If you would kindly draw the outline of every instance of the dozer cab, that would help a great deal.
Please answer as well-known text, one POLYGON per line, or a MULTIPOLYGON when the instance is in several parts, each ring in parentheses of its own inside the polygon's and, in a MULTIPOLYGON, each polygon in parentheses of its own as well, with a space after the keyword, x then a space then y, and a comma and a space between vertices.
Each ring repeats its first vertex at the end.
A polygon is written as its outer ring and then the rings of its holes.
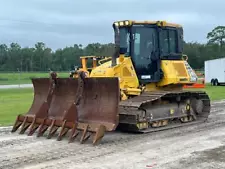
POLYGON ((27 114, 18 116, 12 131, 14 132, 21 126, 21 134, 29 127, 28 135, 32 135, 38 128, 38 136, 42 135, 49 127, 48 138, 50 138, 60 127, 61 129, 58 135, 58 141, 70 130, 69 141, 73 141, 81 131, 80 143, 82 143, 93 135, 93 145, 102 139, 104 132, 118 130, 129 132, 145 133, 199 123, 207 120, 210 112, 210 100, 207 94, 203 91, 193 91, 184 90, 183 86, 195 83, 198 78, 188 63, 187 59, 183 53, 183 30, 182 26, 162 21, 133 21, 127 20, 113 23, 113 27, 115 36, 115 53, 103 63, 99 64, 94 63, 90 70, 86 69, 86 57, 81 58, 83 64, 83 68, 79 69, 71 76, 67 78, 57 78, 56 74, 52 74, 50 79, 33 79, 34 89, 35 95, 33 104, 30 110, 27 114))

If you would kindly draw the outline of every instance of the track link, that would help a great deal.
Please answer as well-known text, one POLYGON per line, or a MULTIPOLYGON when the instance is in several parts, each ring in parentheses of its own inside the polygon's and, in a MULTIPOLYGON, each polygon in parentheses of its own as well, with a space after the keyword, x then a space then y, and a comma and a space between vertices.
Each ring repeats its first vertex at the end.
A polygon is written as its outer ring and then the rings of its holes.
POLYGON ((119 106, 120 110, 120 123, 117 130, 142 133, 146 133, 170 129, 200 123, 205 122, 210 114, 210 110, 211 106, 209 97, 206 92, 202 91, 183 91, 170 91, 144 92, 140 95, 121 102, 119 106))

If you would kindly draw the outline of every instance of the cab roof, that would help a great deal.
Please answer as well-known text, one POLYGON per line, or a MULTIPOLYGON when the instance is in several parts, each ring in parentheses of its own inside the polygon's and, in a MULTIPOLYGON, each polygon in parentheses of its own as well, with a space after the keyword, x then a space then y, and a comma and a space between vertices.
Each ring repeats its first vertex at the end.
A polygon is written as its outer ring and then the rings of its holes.
POLYGON ((150 24, 154 24, 155 26, 155 24, 159 26, 166 26, 178 28, 182 28, 182 26, 178 24, 174 23, 172 23, 164 21, 143 21, 127 20, 122 20, 118 21, 115 21, 114 24, 119 24, 117 25, 121 27, 125 26, 129 26, 137 24, 143 24, 143 25, 147 24, 145 25, 150 24))

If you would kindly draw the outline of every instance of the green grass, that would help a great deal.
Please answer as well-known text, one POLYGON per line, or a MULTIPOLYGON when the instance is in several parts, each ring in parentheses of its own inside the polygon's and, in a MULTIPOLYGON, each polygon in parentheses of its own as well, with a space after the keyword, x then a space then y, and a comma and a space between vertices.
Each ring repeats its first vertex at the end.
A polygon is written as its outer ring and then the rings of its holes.
POLYGON ((3 125, 12 125, 16 119, 17 115, 19 114, 23 114, 27 112, 32 103, 33 97, 33 89, 31 88, 27 88, 29 89, 1 89, 0 92, 0 126, 3 125))
POLYGON ((214 101, 218 100, 225 99, 225 86, 219 86, 215 87, 215 86, 206 85, 206 88, 204 89, 210 97, 210 99, 214 101))
MULTIPOLYGON (((36 78, 49 77, 49 72, 23 72, 20 74, 17 72, 13 73, 0 73, 0 85, 18 84, 30 84, 32 83, 30 79, 31 78, 36 78)), ((69 72, 57 72, 59 77, 69 77, 69 72)))
POLYGON ((207 93, 212 101, 216 101, 218 100, 225 99, 225 86, 212 86, 208 84, 207 84, 205 88, 201 89, 186 89, 189 90, 201 90, 207 92, 207 93))
MULTIPOLYGON (((11 125, 14 123, 18 114, 25 114, 29 109, 32 103, 33 99, 33 89, 29 88, 30 89, 24 89, 20 88, 22 89, 0 89, 0 126, 11 125)), ((212 101, 218 100, 225 99, 225 86, 219 86, 215 87, 207 85, 205 89, 199 89, 206 91, 209 95, 212 101)), ((193 89, 191 90, 195 90, 197 89, 193 89)))

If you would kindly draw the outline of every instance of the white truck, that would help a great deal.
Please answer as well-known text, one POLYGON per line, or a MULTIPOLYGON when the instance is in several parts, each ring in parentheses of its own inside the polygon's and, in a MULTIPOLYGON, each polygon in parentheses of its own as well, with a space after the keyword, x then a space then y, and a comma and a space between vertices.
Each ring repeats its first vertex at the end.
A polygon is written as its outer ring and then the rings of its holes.
POLYGON ((220 85, 225 84, 225 58, 218 58, 220 59, 216 59, 205 61, 204 65, 205 73, 205 83, 211 83, 211 85, 216 86, 220 85))

